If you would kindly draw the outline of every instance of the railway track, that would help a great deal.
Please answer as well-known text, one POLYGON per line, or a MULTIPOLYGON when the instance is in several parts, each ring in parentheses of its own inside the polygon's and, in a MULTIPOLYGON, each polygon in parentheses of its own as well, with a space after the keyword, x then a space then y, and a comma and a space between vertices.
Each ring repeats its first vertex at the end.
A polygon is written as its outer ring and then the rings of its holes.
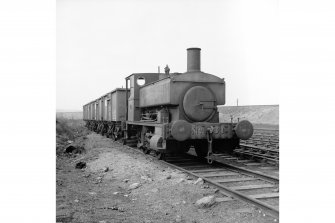
POLYGON ((205 160, 200 160, 190 155, 186 154, 185 156, 174 157, 170 157, 165 161, 161 161, 165 164, 196 177, 201 178, 206 182, 215 186, 219 189, 221 194, 225 196, 222 200, 223 202, 227 202, 238 199, 252 204, 268 213, 276 219, 279 219, 279 178, 245 168, 234 165, 216 162, 211 165, 207 164, 205 160))
POLYGON ((259 129, 255 128, 253 136, 247 140, 241 140, 240 147, 234 150, 235 154, 240 156, 249 157, 253 159, 265 161, 275 165, 279 165, 279 130, 269 129, 259 129))
MULTIPOLYGON (((193 154, 191 149, 190 153, 174 157, 167 157, 166 161, 160 161, 164 164, 198 178, 202 178, 206 182, 218 188, 220 193, 224 196, 220 201, 223 202, 230 202, 236 200, 241 200, 254 205, 273 217, 276 222, 279 217, 279 174, 278 166, 269 165, 268 163, 262 163, 247 159, 241 159, 235 156, 224 154, 214 154, 215 158, 213 164, 209 165, 205 159, 199 159, 193 154)), ((279 149, 266 148, 267 151, 278 152, 278 160, 269 156, 265 155, 258 157, 259 151, 256 149, 265 149, 257 145, 250 145, 250 141, 248 147, 251 148, 256 147, 255 150, 251 151, 249 157, 254 158, 259 158, 262 160, 273 161, 270 159, 275 159, 273 162, 278 164, 279 160, 279 149)), ((266 130, 266 136, 273 138, 280 135, 275 132, 266 130)), ((244 156, 248 155, 248 151, 245 150, 238 153, 241 147, 235 150, 235 154, 243 154, 244 156)), ((261 139, 265 137, 259 137, 259 131, 256 129, 255 137, 261 139)), ((141 153, 143 151, 135 149, 137 151, 141 153)), ((128 146, 130 148, 134 149, 134 147, 128 146)))
MULTIPOLYGON (((236 200, 241 200, 252 204, 261 209, 266 213, 274 217, 276 222, 279 217, 279 178, 275 176, 271 176, 258 171, 254 171, 250 169, 231 164, 214 161, 211 165, 207 163, 205 159, 198 159, 197 157, 190 154, 183 154, 183 155, 172 157, 167 157, 166 161, 158 160, 164 164, 198 178, 202 178, 206 182, 218 188, 220 193, 225 197, 220 198, 220 202, 230 202, 236 200)), ((140 153, 144 153, 142 151, 133 147, 127 146, 127 147, 140 153)))
MULTIPOLYGON (((255 173, 256 174, 261 174, 265 177, 269 176, 271 178, 275 178, 279 179, 279 168, 277 165, 273 165, 266 162, 260 162, 250 159, 246 159, 239 157, 234 156, 234 154, 213 154, 212 159, 213 157, 213 160, 226 166, 235 167, 242 169, 246 169, 255 173)), ((192 154, 192 155, 196 155, 196 153, 191 150, 188 152, 192 154)))

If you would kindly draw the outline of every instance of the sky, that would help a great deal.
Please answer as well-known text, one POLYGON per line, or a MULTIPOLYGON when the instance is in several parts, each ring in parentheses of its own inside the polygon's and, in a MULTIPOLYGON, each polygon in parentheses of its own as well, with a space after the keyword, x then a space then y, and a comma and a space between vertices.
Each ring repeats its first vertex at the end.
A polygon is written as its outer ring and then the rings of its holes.
POLYGON ((279 74, 278 1, 272 0, 123 0, 57 0, 56 5, 56 77, 56 108, 60 110, 82 110, 83 105, 118 87, 125 87, 125 77, 132 73, 149 72, 157 72, 159 65, 162 73, 167 63, 172 72, 185 72, 187 67, 186 49, 190 47, 201 47, 201 71, 226 79, 226 106, 236 105, 237 98, 240 105, 254 105, 279 104, 279 74))

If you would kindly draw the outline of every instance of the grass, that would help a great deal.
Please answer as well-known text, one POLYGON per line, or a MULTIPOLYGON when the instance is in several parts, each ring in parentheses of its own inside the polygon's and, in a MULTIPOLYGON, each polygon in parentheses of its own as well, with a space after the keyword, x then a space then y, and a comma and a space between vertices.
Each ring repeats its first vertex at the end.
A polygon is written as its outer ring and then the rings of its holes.
POLYGON ((56 153, 57 155, 61 154, 66 146, 69 145, 69 140, 73 141, 77 138, 86 134, 87 130, 85 129, 83 120, 76 119, 56 118, 56 153))

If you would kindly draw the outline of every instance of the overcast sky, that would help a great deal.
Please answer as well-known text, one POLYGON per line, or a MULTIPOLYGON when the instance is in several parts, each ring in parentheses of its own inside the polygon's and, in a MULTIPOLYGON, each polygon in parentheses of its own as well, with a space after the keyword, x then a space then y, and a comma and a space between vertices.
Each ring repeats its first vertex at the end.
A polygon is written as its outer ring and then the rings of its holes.
POLYGON ((161 72, 167 63, 172 72, 186 72, 186 48, 193 47, 201 47, 201 71, 216 75, 226 80, 226 105, 236 105, 237 97, 240 105, 279 104, 279 77, 278 50, 279 46, 278 29, 278 2, 274 0, 197 0, 57 0, 57 109, 81 110, 84 104, 118 87, 125 87, 125 77, 132 73, 147 72, 157 72, 157 67, 161 66, 161 72))

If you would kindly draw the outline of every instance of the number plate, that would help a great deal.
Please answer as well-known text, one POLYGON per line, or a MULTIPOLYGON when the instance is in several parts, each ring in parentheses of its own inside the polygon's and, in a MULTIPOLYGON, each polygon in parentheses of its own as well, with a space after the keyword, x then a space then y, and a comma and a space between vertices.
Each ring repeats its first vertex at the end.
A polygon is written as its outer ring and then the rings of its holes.
POLYGON ((191 139, 206 139, 206 132, 208 128, 213 127, 213 138, 215 139, 219 139, 232 138, 233 134, 233 128, 231 123, 194 123, 192 124, 191 139))

